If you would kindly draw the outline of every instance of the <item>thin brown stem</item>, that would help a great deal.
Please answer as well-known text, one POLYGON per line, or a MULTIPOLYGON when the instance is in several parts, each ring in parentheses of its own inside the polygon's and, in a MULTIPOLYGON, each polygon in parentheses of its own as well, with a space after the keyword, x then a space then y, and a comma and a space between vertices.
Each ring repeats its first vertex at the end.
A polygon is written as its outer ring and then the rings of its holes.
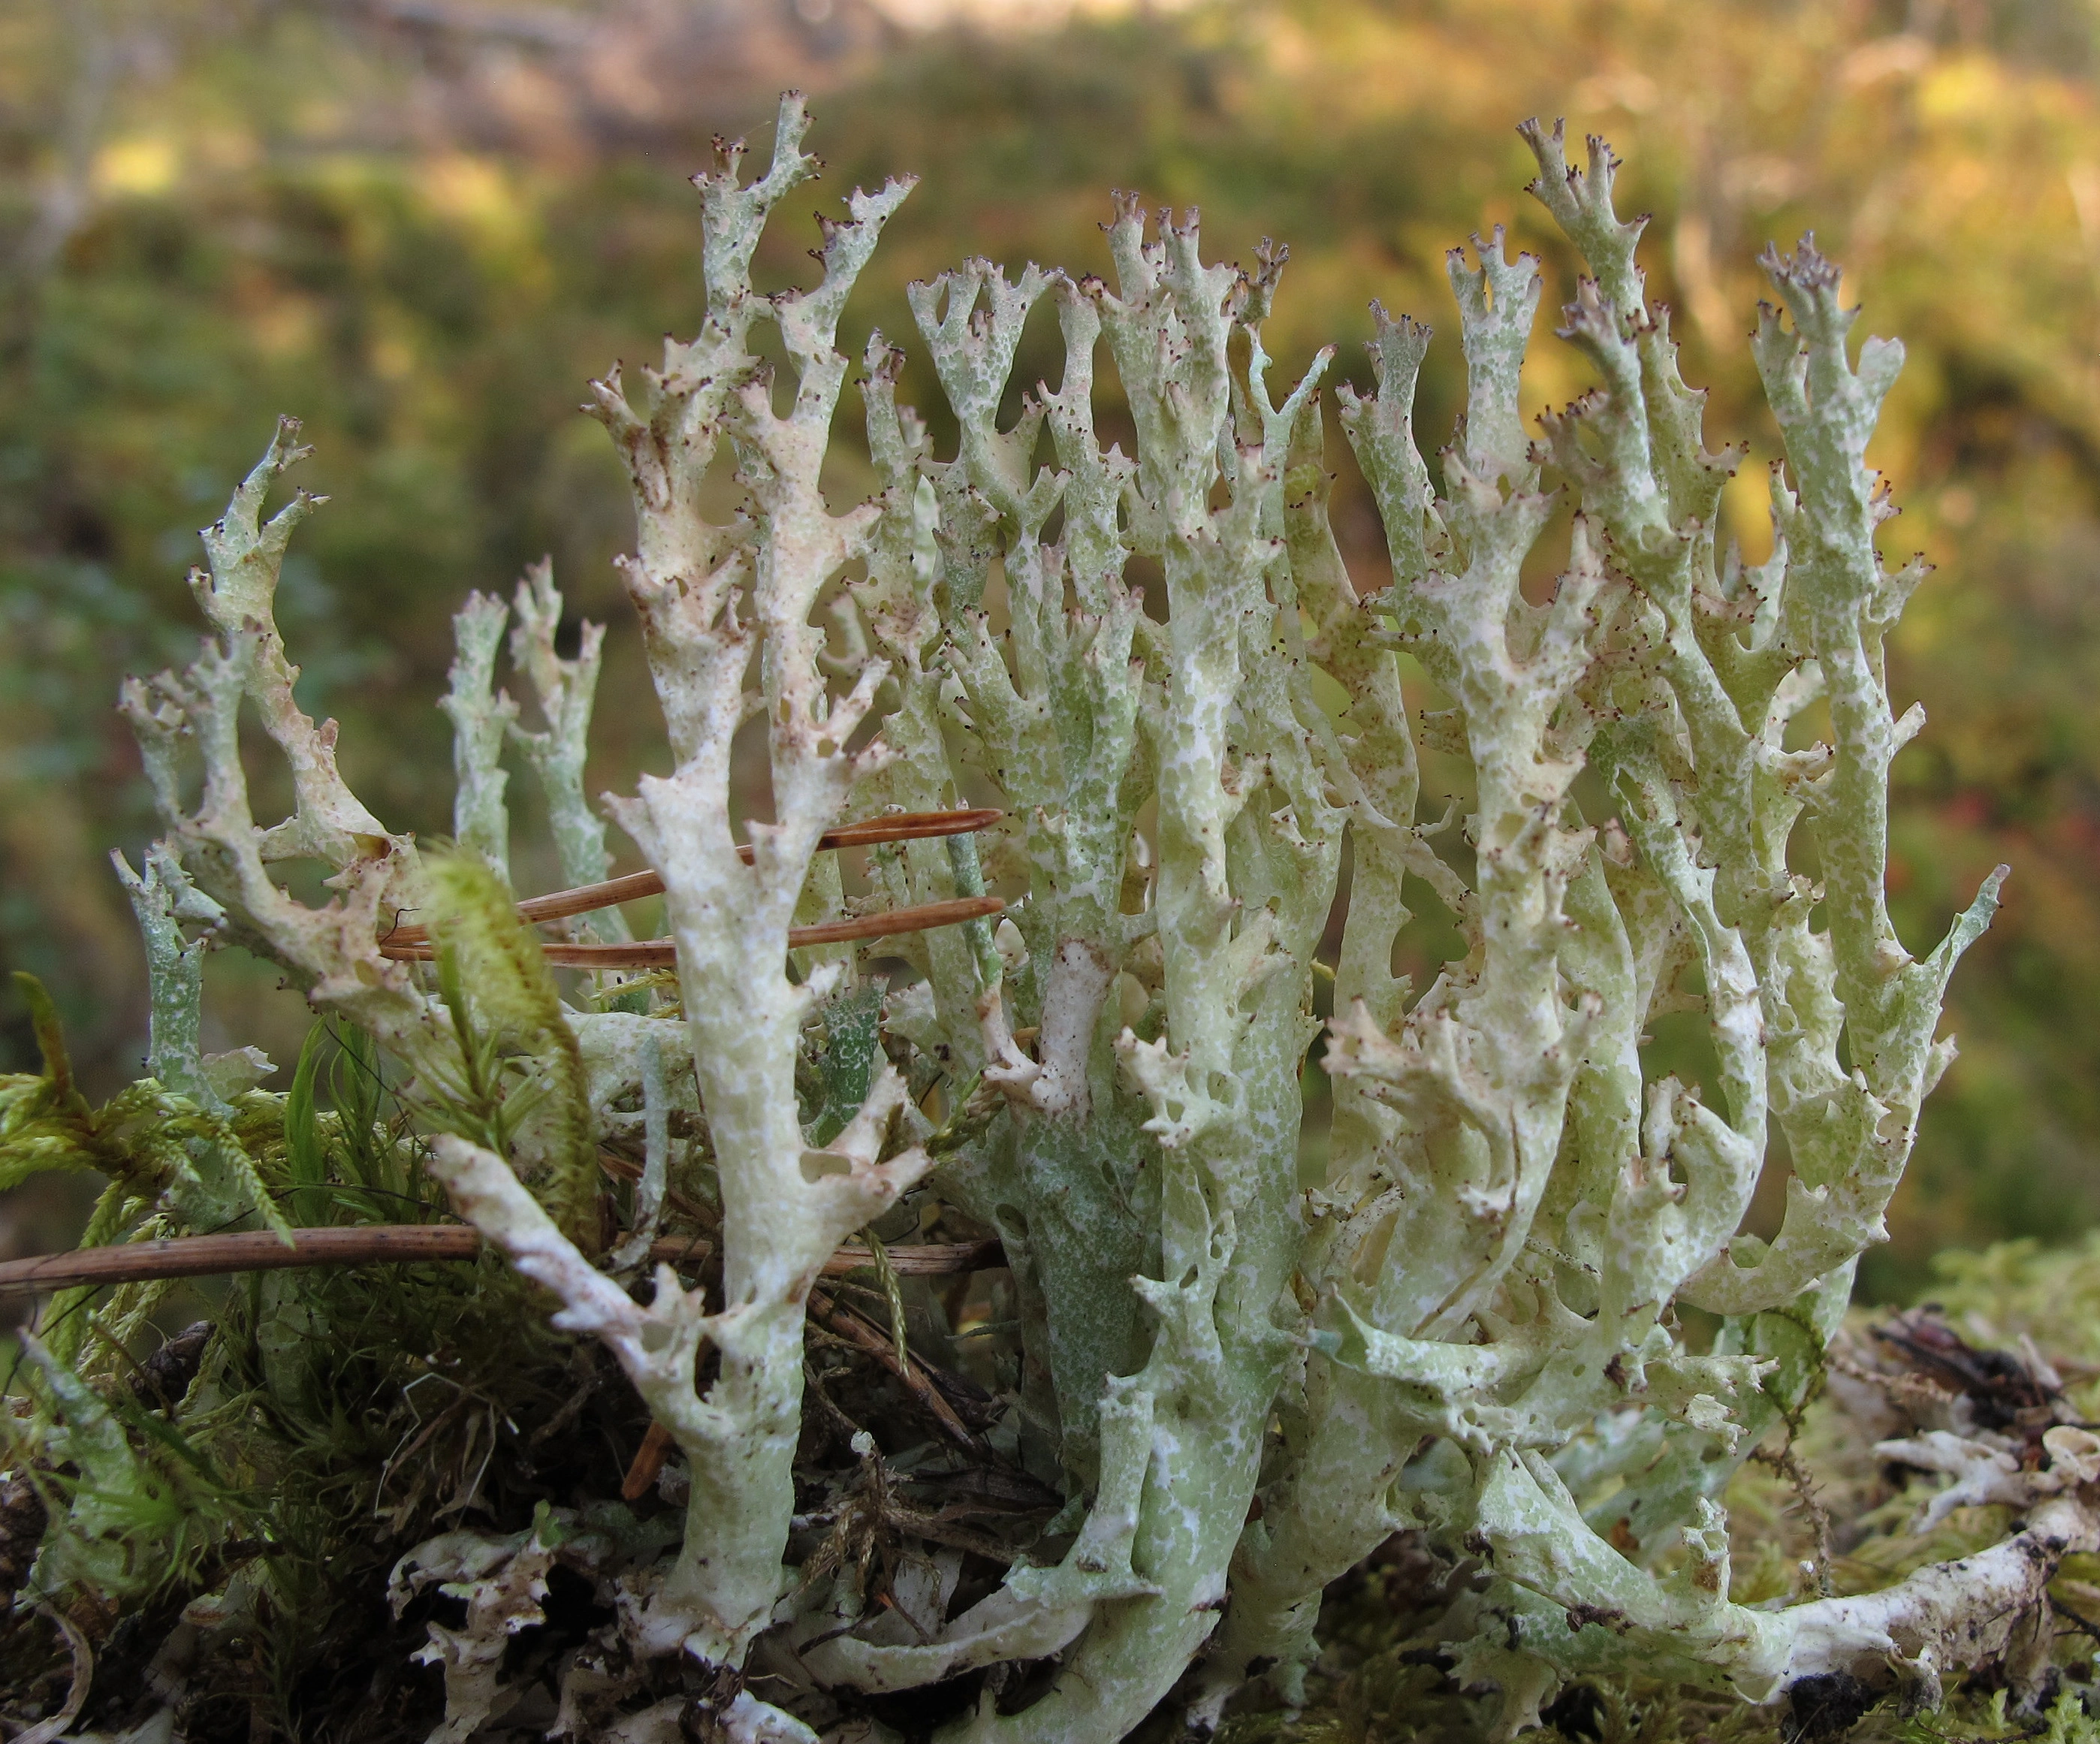
MULTIPOLYGON (((846 824, 819 837, 819 850, 930 838, 973 832, 998 823, 1004 814, 991 807, 946 811, 901 814, 846 824)), ((551 893, 519 902, 517 911, 521 919, 537 923, 572 916, 661 894, 664 887, 660 873, 649 870, 598 883, 551 893)), ((384 947, 418 945, 427 942, 427 929, 417 925, 397 925, 382 943, 384 947)), ((739 859, 750 864, 753 850, 748 845, 739 846, 739 859)))
MULTIPOLYGON (((898 935, 951 925, 1000 913, 1006 905, 999 897, 986 896, 960 898, 789 929, 787 942, 794 947, 898 935)), ((675 968, 677 947, 672 939, 660 939, 612 944, 545 944, 540 950, 550 966, 597 969, 675 968)), ((403 943, 397 934, 380 943, 381 955, 399 960, 430 960, 435 956, 435 947, 425 940, 403 943)))
POLYGON ((1789 1441, 1776 1451, 1758 1447, 1751 1452, 1751 1459, 1769 1466, 1789 1480, 1814 1535, 1815 1548, 1812 1572, 1820 1596, 1830 1598, 1834 1592, 1831 1571, 1835 1556, 1830 1516, 1815 1491, 1812 1476, 1789 1441))
MULTIPOLYGON (((926 1372, 907 1355, 899 1353, 893 1341, 873 1325, 821 1291, 811 1291, 807 1302, 810 1317, 874 1358, 876 1362, 898 1378, 953 1442, 973 1451, 982 1452, 983 1440, 965 1424, 926 1372)), ((893 1265, 898 1255, 910 1250, 894 1248, 888 1250, 893 1265)))
MULTIPOLYGON (((159 1279, 320 1265, 412 1263, 470 1259, 480 1250, 479 1232, 462 1225, 375 1225, 294 1230, 289 1247, 270 1230, 167 1238, 42 1256, 0 1264, 0 1300, 36 1296, 64 1288, 106 1286, 159 1279)), ((936 1275, 995 1269, 1006 1262, 996 1239, 891 1247, 888 1252, 893 1268, 907 1275, 936 1275)), ((712 1251, 704 1240, 673 1237, 652 1243, 650 1257, 663 1264, 698 1267, 712 1251)), ((849 1245, 838 1248, 823 1265, 823 1274, 839 1277, 875 1264, 868 1249, 849 1245)))

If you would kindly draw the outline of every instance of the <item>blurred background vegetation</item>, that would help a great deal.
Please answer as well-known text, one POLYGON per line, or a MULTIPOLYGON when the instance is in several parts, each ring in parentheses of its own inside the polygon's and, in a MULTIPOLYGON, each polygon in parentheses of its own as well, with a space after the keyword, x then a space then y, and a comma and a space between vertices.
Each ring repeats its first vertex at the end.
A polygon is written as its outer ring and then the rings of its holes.
MULTIPOLYGON (((1269 343, 1292 374, 1329 339, 1359 382, 1371 297, 1439 326, 1417 427, 1440 439, 1462 381, 1441 256, 1483 223, 1503 223, 1549 263, 1549 311, 1569 293, 1565 260, 1520 190, 1531 170, 1512 126, 1534 113, 1607 135, 1627 162, 1621 209, 1653 212, 1643 254, 1652 289, 1677 309, 1688 379, 1712 386, 1710 430, 1753 444, 1727 508, 1749 554, 1766 548, 1762 467, 1776 448, 1747 353, 1761 245, 1810 229, 1846 267, 1869 327, 1910 347, 1876 453, 1905 510, 1883 543, 1936 563, 1895 644, 1899 689, 1929 700, 1928 733, 1902 757, 1891 883, 1907 941, 1927 943, 1996 861, 2014 868, 2004 915, 1957 978, 1952 1016, 1964 1053, 1936 1097, 1868 1290, 1906 1291, 1935 1249, 2100 1223, 2100 22, 2097 0, 1263 0, 1069 13, 939 0, 11 0, 0 9, 0 961, 46 978, 100 1088, 132 1076, 143 1049, 143 964, 106 853, 143 844, 152 822, 133 748, 110 708, 119 676, 185 657, 196 625, 183 582, 196 538, 288 410, 319 450, 304 482, 333 499, 294 547, 281 611, 311 711, 338 717, 351 781, 395 828, 448 828, 449 744, 438 710, 455 606, 548 552, 576 610, 612 623, 594 788, 626 787, 656 753, 660 726, 609 561, 631 536, 624 491, 601 429, 575 413, 585 380, 620 357, 639 364, 699 308, 697 203, 685 183, 716 133, 748 130, 761 153, 779 88, 813 92, 829 199, 895 171, 920 176, 854 312, 913 348, 902 285, 973 254, 1103 272, 1109 190, 1202 208, 1211 252, 1241 259, 1266 234, 1293 249, 1269 343)), ((231 954, 214 963, 209 1009, 222 1039, 295 1057, 304 1008, 231 954)), ((1378 525, 1338 441, 1339 520, 1361 588, 1383 583, 1378 525)), ((64 1239, 64 1207, 21 1205, 0 1237, 21 1252, 64 1239)), ((1528 388, 1540 406, 1582 386, 1571 360, 1542 342, 1528 388)), ((814 232, 779 223, 764 270, 788 283, 814 232)), ((0 1065, 31 1062, 26 1022, 0 1018, 0 1065)), ((1028 368, 1055 369, 1046 318, 1028 368)), ((552 868, 521 859, 520 885, 551 883, 552 868)))

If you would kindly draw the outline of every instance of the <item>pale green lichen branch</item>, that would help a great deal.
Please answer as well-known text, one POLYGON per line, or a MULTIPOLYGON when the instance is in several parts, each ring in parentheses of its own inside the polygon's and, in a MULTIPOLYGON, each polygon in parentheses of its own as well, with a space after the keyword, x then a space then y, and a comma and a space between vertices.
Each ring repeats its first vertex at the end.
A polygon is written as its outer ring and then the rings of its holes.
MULTIPOLYGON (((1336 1020, 1328 1066, 1344 1096, 1363 1084, 1392 1111, 1383 1119, 1339 1100, 1333 1177, 1359 1208, 1321 1247, 1335 1308, 1308 1369, 1301 1444, 1242 1551, 1234 1614, 1210 1683, 1222 1693, 1257 1657, 1278 1658, 1294 1689, 1319 1589, 1392 1527, 1396 1464, 1430 1435, 1452 1438, 1511 1483, 1519 1450, 1561 1450, 1595 1482, 1628 1476, 1599 1530, 1653 1549, 1696 1517, 1736 1458, 1809 1383, 1818 1349, 1760 1353, 1732 1331, 1710 1359, 1683 1358, 1657 1322, 1678 1295, 1725 1312, 1804 1311, 1822 1338, 1906 1156, 1947 973, 1995 903, 1996 877, 1926 965, 1895 958, 1880 896, 1887 761, 1899 741, 1877 652, 1897 582, 1873 582, 1872 491, 1860 463, 1890 354, 1864 355, 1855 388, 1820 263, 1768 261, 1820 360, 1817 392, 1773 395, 1790 444, 1832 482, 1782 501, 1778 548, 1762 572, 1718 564, 1711 528, 1734 455, 1702 449, 1697 396, 1679 381, 1665 312, 1648 307, 1633 252, 1639 229, 1612 213, 1610 152, 1594 139, 1587 176, 1567 166, 1559 133, 1532 128, 1540 196, 1590 263, 1562 333, 1588 354, 1604 383, 1526 443, 1515 416, 1517 371, 1537 295, 1532 268, 1484 244, 1477 272, 1453 258, 1471 395, 1460 439, 1444 457, 1449 501, 1434 501, 1405 422, 1421 330, 1380 318, 1379 400, 1348 403, 1344 417, 1386 519, 1396 577, 1390 602, 1402 637, 1445 695, 1477 779, 1475 888, 1454 903, 1474 945, 1404 1020, 1352 1002, 1336 1020), (1811 783, 1829 791, 1848 762, 1875 797, 1842 808, 1816 795, 1820 833, 1859 866, 1857 934, 1911 996, 1882 996, 1899 1091, 1893 1106, 1835 1069, 1840 1025, 1875 1035, 1871 1011, 1854 1020, 1833 951, 1806 929, 1812 894, 1787 872, 1786 839, 1811 783), (1644 1087, 1635 1041, 1688 961, 1701 965, 1726 1113, 1672 1080, 1644 1087), (1829 682, 1798 597, 1813 598, 1821 567, 1868 576, 1821 638, 1842 649, 1860 700, 1830 752, 1785 754, 1785 725, 1829 682), (1772 1108, 1809 1158, 1780 1243, 1753 1267, 1724 1257, 1763 1166, 1768 1087, 1772 1108), (1546 458, 1581 497, 1569 566, 1546 607, 1516 598, 1516 567, 1544 521, 1537 467, 1546 458), (1602 833, 1561 823, 1573 777, 1593 756, 1614 779, 1623 811, 1602 833), (1604 1463, 1578 1458, 1579 1435, 1600 1413, 1638 1399, 1650 1424, 1604 1463), (1354 1254, 1373 1239, 1386 1256, 1377 1288, 1365 1297, 1354 1254)), ((1519 1725, 1551 1686, 1527 1636, 1489 1667, 1519 1725)), ((1499 1491, 1418 1517, 1457 1543, 1499 1491)), ((1556 1540, 1554 1554, 1596 1556, 1648 1591, 1616 1550, 1556 1540)), ((1769 316, 1759 346, 1768 380, 1785 349, 1769 316)), ((1570 1608, 1592 1580, 1583 1574, 1553 1588, 1570 1608)), ((1659 1631, 1691 1626, 1649 1605, 1659 1631)))
POLYGON ((201 1041, 203 962, 210 946, 208 932, 192 937, 183 931, 183 921, 210 929, 224 918, 222 907, 193 886, 164 845, 155 843, 147 850, 143 872, 135 872, 121 853, 112 854, 112 863, 133 908, 147 951, 150 991, 148 1061, 153 1076, 167 1088, 195 1100, 212 1113, 223 1116, 230 1109, 206 1068, 201 1041))
POLYGON ((724 148, 716 170, 701 176, 708 316, 695 341, 670 342, 638 412, 611 377, 597 391, 635 487, 638 550, 624 570, 672 735, 675 770, 614 805, 615 817, 660 872, 721 1193, 726 1308, 710 1406, 735 1428, 695 1464, 682 1566, 695 1572, 664 1602, 697 1606, 684 1639, 704 1658, 738 1663, 783 1588, 782 1560, 794 1506, 791 1467, 801 1402, 803 1299, 831 1249, 878 1213, 925 1165, 907 1156, 876 1168, 871 1151, 901 1094, 892 1076, 879 1080, 862 1115, 832 1146, 868 1147, 867 1167, 836 1177, 809 1163, 792 1084, 800 1032, 816 989, 788 980, 786 940, 820 834, 837 820, 853 782, 885 760, 879 747, 853 755, 847 748, 888 673, 880 660, 867 662, 841 698, 828 689, 811 615, 821 593, 849 562, 866 554, 879 511, 869 506, 832 516, 819 477, 845 363, 832 342, 843 299, 908 184, 851 196, 848 223, 824 224, 823 279, 815 289, 761 298, 747 276, 761 227, 774 202, 813 173, 800 98, 783 99, 772 169, 755 185, 739 183, 740 147, 724 148), (740 863, 730 831, 730 742, 752 715, 766 722, 775 822, 752 828, 753 863, 740 863), (749 519, 715 527, 700 514, 701 483, 725 435, 735 448, 749 519), (792 409, 774 413, 769 373, 745 347, 752 322, 775 324, 796 380, 792 409), (743 688, 755 655, 760 688, 743 688))
POLYGON ((167 845, 198 890, 223 909, 217 934, 283 965, 312 1000, 340 1010, 412 1058, 427 1044, 433 1026, 406 969, 382 959, 375 943, 399 913, 418 902, 415 854, 408 837, 389 833, 348 788, 335 766, 335 722, 315 723, 294 701, 296 675, 276 626, 271 602, 289 533, 319 501, 301 493, 265 524, 260 513, 271 483, 307 452, 294 446, 298 424, 285 418, 265 457, 237 491, 226 515, 204 533, 211 571, 192 572, 192 591, 218 634, 185 673, 126 682, 121 698, 168 830, 167 845), (293 813, 276 825, 258 825, 251 809, 239 739, 243 704, 251 704, 292 772, 293 813), (317 858, 334 869, 332 900, 317 909, 298 902, 271 876, 272 863, 317 858), (192 753, 202 762, 202 788, 194 806, 186 798, 185 766, 192 753))
POLYGON ((500 598, 475 592, 452 619, 457 653, 449 672, 450 689, 439 703, 453 728, 455 777, 453 834, 457 845, 479 854, 505 884, 510 882, 510 820, 504 798, 508 777, 501 763, 508 729, 514 726, 518 712, 515 702, 496 685, 495 666, 510 612, 500 598))
MULTIPOLYGON (((510 738, 523 753, 541 788, 563 884, 574 887, 601 881, 609 876, 612 861, 605 845, 606 823, 588 801, 585 783, 589 729, 603 656, 604 625, 586 620, 580 627, 577 654, 571 659, 559 655, 556 644, 565 607, 554 580, 551 561, 544 559, 529 567, 516 589, 510 650, 513 664, 529 682, 545 727, 535 731, 510 722, 510 738)), ((607 943, 620 942, 633 935, 618 910, 606 910, 584 923, 586 932, 607 943)))

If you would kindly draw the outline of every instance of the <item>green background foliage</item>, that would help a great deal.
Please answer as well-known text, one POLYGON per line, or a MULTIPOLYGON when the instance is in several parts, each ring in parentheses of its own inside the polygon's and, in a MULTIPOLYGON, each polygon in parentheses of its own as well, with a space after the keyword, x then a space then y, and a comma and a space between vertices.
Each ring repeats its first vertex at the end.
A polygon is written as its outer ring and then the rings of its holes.
MULTIPOLYGON (((558 7, 24 0, 0 11, 0 960, 42 975, 64 1001, 84 1074, 106 1093, 142 1052, 143 974, 106 850, 142 844, 151 823, 135 755, 110 707, 117 677, 183 656, 196 628, 181 579, 206 520, 288 411, 318 450, 304 483, 333 500, 300 534, 280 598, 307 709, 340 717, 346 776, 392 826, 448 828, 449 743, 439 712, 452 612, 471 587, 502 591, 543 552, 578 612, 612 623, 591 788, 626 788, 657 753, 660 729, 610 560, 631 538, 622 483, 601 429, 574 412, 587 376, 644 360, 699 307, 698 201, 684 183, 715 131, 763 127, 780 84, 814 90, 827 200, 898 170, 920 174, 848 320, 849 349, 874 325, 913 349, 902 286, 972 254, 1103 271, 1109 189, 1202 209, 1211 250, 1244 260, 1264 234, 1293 249, 1268 341, 1287 379, 1328 339, 1360 382, 1370 298, 1436 324, 1417 427, 1447 431, 1463 381, 1441 254, 1482 223, 1503 223, 1547 262, 1549 311, 1573 293, 1565 256, 1520 188, 1530 172, 1513 124, 1535 113, 1608 135, 1628 164, 1623 208, 1652 211, 1643 260, 1677 316, 1688 379, 1711 385, 1710 431, 1753 444, 1726 506, 1748 555, 1764 551, 1763 466, 1775 451, 1747 348, 1762 245, 1814 228, 1877 331, 1910 348, 1875 452, 1906 512, 1882 537, 1937 564, 1895 644, 1900 691, 1926 700, 1931 723, 1900 762, 1890 882, 1906 941, 1930 941, 1997 860, 2014 869, 1998 925, 1957 975, 1951 1008, 1965 1053, 1936 1097, 1868 1289, 1902 1291, 1939 1247, 2072 1232, 2100 1212, 2100 14, 2086 1, 1264 0, 1082 17, 1059 27, 906 31, 841 0, 558 7)), ((289 1065, 306 1019, 259 967, 221 959, 211 976, 213 1046, 258 1040, 289 1065)), ((1380 585, 1384 556, 1367 496, 1336 441, 1337 519, 1360 589, 1380 585)), ((1567 348, 1538 346, 1526 389, 1534 410, 1581 391, 1567 348)), ((784 285, 807 266, 781 223, 761 275, 784 285)), ((34 1059, 26 1013, 8 1013, 4 1065, 34 1059)), ((1039 311, 1023 369, 1053 369, 1053 324, 1039 311)), ((930 409, 940 397, 915 357, 902 392, 930 409)), ((554 867, 524 859, 520 887, 550 886, 554 867)))

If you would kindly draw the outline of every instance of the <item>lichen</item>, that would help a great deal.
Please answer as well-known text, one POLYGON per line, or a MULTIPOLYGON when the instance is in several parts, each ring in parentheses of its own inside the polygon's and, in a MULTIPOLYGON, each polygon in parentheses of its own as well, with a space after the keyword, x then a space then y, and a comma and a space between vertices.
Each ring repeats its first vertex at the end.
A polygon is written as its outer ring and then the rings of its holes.
MULTIPOLYGON (((912 289, 911 312, 958 434, 948 459, 897 395, 902 354, 875 335, 861 385, 875 492, 837 513, 827 491, 845 302, 910 183, 849 196, 812 288, 760 294, 750 273, 765 223, 817 170, 792 95, 766 173, 746 183, 737 144, 696 179, 707 254, 696 336, 591 392, 633 489, 637 549, 620 566, 668 735, 668 769, 603 806, 653 871, 668 939, 641 947, 605 901, 553 968, 513 901, 505 754, 535 772, 571 884, 610 870, 582 779, 601 633, 558 656, 561 598, 544 566, 518 588, 510 651, 542 725, 496 683, 509 606, 475 594, 457 620, 455 846, 438 857, 377 820, 338 771, 334 726, 303 714, 271 602, 304 495, 265 521, 266 496, 299 454, 289 420, 215 526, 193 588, 214 632, 193 664, 125 691, 168 832, 127 881, 152 958, 155 1078, 90 1110, 42 1006, 46 1071, 0 1088, 0 1176, 92 1166, 113 1178, 89 1237, 100 1245, 223 1226, 467 1221, 495 1250, 388 1295, 368 1274, 279 1272, 236 1287, 193 1381, 149 1402, 124 1378, 157 1286, 53 1305, 14 1442, 46 1510, 31 1599, 187 1601, 167 1644, 271 1620, 283 1693, 342 1658, 375 1587, 443 1686, 418 1698, 433 1741, 525 1722, 618 1737, 872 1737, 893 1724, 977 1744, 1129 1737, 1157 1713, 1313 1737, 1554 1724, 1631 1737, 1695 1711, 1709 1734, 1839 1730, 1886 1692, 1921 1711, 1983 1671, 2067 1738, 2085 1724, 2053 1699, 2047 1589, 2067 1558, 2100 1553, 2100 1451, 2039 1356, 2017 1421, 1916 1403, 1923 1380, 1844 1344, 1846 1300, 1953 1044, 1936 1034, 1948 977, 1995 911, 1999 873, 1922 956, 1896 938, 1884 900, 1889 767, 1923 717, 1894 708, 1883 646, 1922 569, 1882 563, 1887 492, 1864 458, 1901 347, 1850 342, 1836 267, 1811 245, 1771 252, 1754 352, 1783 442, 1763 563, 1723 542, 1722 492, 1744 451, 1712 448, 1613 199, 1610 152, 1528 124, 1540 199, 1585 264, 1560 328, 1597 386, 1528 430, 1518 388, 1544 280, 1498 231, 1449 258, 1470 395, 1433 473, 1411 422, 1427 329, 1377 311, 1370 393, 1339 389, 1339 421, 1387 530, 1391 585, 1360 588, 1329 527, 1324 351, 1286 391, 1262 338, 1286 255, 1264 245, 1250 272, 1203 259, 1199 223, 1119 199, 1106 233, 1116 283, 977 261, 912 289), (1877 1552, 1816 1536, 1804 1586, 1730 1538, 1727 1501, 1768 1506, 1753 1455, 1800 1486, 1826 1380, 1855 1369, 1902 1420, 1830 1447, 1953 1480, 1877 1552), (227 944, 274 961, 329 1023, 284 1100, 252 1088, 267 1062, 198 1054, 201 955, 227 944), (1394 1545, 1438 1575, 1404 1633, 1339 1671, 1318 1660, 1322 1594, 1394 1545), (996 831, 881 843, 851 869, 823 846, 841 822, 990 801, 996 831), (985 894, 1008 912, 867 944, 796 928, 985 894), (1417 904, 1449 915, 1464 951, 1418 993, 1392 966, 1417 904), (1646 1027, 1671 1013, 1704 1018, 1711 1084, 1651 1073, 1646 1027), (244 711, 289 766, 293 811, 258 823, 241 749, 244 711), (1064 363, 1003 421, 1026 327, 1048 298, 1064 363), (1307 1057, 1323 1032, 1333 1129, 1317 1175, 1303 1161, 1307 1057), (982 1254, 996 1237, 1003 1267, 939 1287, 910 1252, 982 1254), (1792 1171, 1776 1238, 1741 1233, 1771 1168, 1792 1171), (1417 746, 1464 767, 1463 792, 1432 816, 1417 746), (762 747, 770 815, 743 816, 739 735, 762 747), (313 1522, 346 1504, 386 1529, 355 1551, 313 1522), (328 899, 302 901, 277 868, 321 863, 328 899), (1119 392, 1129 453, 1096 421, 1119 392)), ((409 1731, 416 1700, 343 1729, 409 1731)), ((164 1706, 213 1698, 170 1671, 164 1706)))

